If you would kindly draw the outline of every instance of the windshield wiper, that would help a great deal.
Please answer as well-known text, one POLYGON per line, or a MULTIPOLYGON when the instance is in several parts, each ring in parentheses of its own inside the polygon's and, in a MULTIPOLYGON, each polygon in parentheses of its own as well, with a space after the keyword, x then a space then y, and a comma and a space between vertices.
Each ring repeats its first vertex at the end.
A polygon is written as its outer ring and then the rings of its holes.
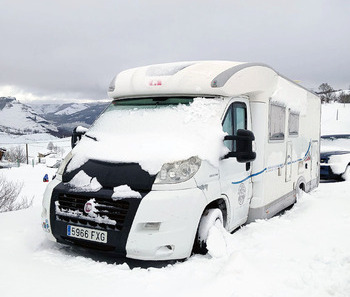
POLYGON ((95 140, 93 141, 98 141, 97 138, 86 134, 84 135, 89 138, 95 140))

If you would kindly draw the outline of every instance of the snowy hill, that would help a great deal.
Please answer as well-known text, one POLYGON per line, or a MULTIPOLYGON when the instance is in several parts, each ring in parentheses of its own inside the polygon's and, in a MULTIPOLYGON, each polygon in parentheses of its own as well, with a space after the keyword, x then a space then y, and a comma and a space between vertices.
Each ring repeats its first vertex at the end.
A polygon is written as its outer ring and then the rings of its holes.
POLYGON ((59 115, 69 115, 83 110, 89 107, 89 104, 81 103, 66 103, 64 104, 32 104, 31 107, 40 115, 54 114, 59 115))
POLYGON ((0 97, 0 132, 4 132, 10 134, 23 135, 27 134, 40 133, 49 133, 54 135, 57 134, 58 130, 55 125, 45 119, 37 114, 30 106, 23 104, 18 101, 13 97, 0 97))
POLYGON ((61 136, 69 136, 74 128, 79 125, 89 127, 106 107, 108 103, 104 102, 100 102, 96 103, 80 103, 56 104, 32 105, 32 106, 38 113, 42 117, 51 122, 55 124, 58 129, 61 136))

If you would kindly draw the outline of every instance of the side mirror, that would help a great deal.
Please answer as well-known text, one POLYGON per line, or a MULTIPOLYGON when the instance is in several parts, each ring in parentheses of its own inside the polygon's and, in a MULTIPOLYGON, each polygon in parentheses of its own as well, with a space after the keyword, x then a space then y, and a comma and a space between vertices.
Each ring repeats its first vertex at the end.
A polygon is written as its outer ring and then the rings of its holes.
POLYGON ((74 128, 72 133, 71 140, 71 147, 74 148, 81 139, 82 137, 88 130, 87 128, 81 126, 77 126, 79 127, 74 128))
POLYGON ((225 136, 224 140, 229 140, 233 141, 233 150, 226 155, 226 157, 236 157, 238 162, 243 163, 251 162, 251 161, 255 160, 256 156, 256 155, 255 151, 254 153, 252 148, 252 144, 255 139, 254 133, 248 130, 240 129, 238 130, 237 131, 237 135, 229 135, 225 136))

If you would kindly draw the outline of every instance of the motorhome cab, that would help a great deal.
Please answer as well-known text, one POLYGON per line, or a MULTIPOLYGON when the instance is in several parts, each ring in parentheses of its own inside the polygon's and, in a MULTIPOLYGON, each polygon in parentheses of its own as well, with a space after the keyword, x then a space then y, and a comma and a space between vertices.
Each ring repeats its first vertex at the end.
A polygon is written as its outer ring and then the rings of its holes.
POLYGON ((308 192, 319 185, 319 172, 320 100, 317 96, 279 74, 267 65, 259 64, 218 61, 204 61, 155 65, 127 70, 117 75, 110 85, 108 94, 113 101, 88 131, 76 131, 73 136, 74 147, 58 170, 56 177, 48 186, 44 195, 42 216, 44 229, 51 240, 67 244, 75 244, 107 251, 130 258, 145 260, 167 260, 188 258, 194 250, 204 252, 209 227, 218 221, 230 232, 247 222, 271 217, 296 201, 297 193, 302 190, 308 192), (75 145, 78 136, 84 135, 79 142, 75 145))

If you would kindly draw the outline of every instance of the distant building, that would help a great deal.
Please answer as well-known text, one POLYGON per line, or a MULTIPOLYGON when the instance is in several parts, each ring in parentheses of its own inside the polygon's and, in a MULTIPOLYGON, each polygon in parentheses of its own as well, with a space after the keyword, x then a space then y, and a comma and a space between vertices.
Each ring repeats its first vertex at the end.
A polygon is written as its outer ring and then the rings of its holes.
POLYGON ((4 148, 0 148, 0 161, 1 161, 6 152, 6 149, 4 148))

